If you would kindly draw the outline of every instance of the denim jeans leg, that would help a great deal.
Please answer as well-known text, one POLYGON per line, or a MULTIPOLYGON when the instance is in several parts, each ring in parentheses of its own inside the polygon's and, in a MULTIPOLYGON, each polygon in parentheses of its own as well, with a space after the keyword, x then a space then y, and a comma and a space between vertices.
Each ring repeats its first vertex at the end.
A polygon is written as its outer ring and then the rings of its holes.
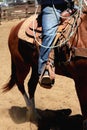
POLYGON ((40 50, 38 64, 38 73, 41 74, 43 68, 45 63, 47 62, 49 53, 51 49, 50 48, 46 48, 49 47, 52 45, 52 42, 56 34, 56 32, 58 25, 60 21, 60 16, 59 18, 60 12, 60 10, 54 10, 56 11, 56 15, 52 7, 45 7, 42 12, 42 24, 43 38, 42 45, 45 46, 45 47, 42 47, 41 45, 40 50))

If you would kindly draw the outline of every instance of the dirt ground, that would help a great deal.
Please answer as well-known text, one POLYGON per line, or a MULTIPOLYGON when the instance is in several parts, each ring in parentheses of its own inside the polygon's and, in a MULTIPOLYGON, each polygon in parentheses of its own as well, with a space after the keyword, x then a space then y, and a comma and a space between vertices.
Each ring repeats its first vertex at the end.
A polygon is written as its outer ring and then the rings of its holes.
MULTIPOLYGON (((11 27, 20 21, 21 20, 11 20, 13 21, 8 21, 2 22, 2 25, 0 25, 0 130, 37 130, 37 129, 36 125, 26 121, 25 116, 25 104, 24 100, 22 96, 18 90, 16 86, 10 91, 7 93, 3 94, 2 91, 2 85, 6 83, 9 79, 9 78, 11 71, 10 55, 8 47, 8 38, 11 27)), ((81 114, 79 103, 76 93, 75 89, 74 82, 72 79, 62 76, 56 75, 56 81, 54 86, 50 89, 41 88, 38 83, 35 95, 36 107, 42 110, 47 109, 57 110, 60 109, 64 109, 68 108, 72 109, 72 115, 79 114, 81 114)), ((29 76, 27 76, 25 84, 27 90, 27 86, 26 84, 29 76)))

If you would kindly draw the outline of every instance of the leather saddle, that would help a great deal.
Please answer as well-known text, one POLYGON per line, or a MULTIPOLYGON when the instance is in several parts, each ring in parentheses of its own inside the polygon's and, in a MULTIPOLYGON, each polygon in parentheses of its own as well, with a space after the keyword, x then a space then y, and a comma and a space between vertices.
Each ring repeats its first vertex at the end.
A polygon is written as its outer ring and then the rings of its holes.
MULTIPOLYGON (((34 40, 38 43, 41 44, 42 42, 42 25, 41 18, 42 20, 41 16, 42 18, 41 14, 39 15, 38 16, 34 21, 33 21, 29 24, 25 31, 25 34, 30 38, 34 40)), ((76 11, 74 10, 72 10, 68 9, 70 10, 66 10, 60 15, 62 16, 60 26, 59 24, 58 29, 57 33, 58 31, 57 40, 59 36, 60 38, 61 33, 66 27, 68 23, 69 22, 64 22, 67 21, 67 17, 68 17, 76 11)), ((72 21, 71 19, 70 23, 72 21)))
MULTIPOLYGON (((42 42, 42 31, 41 14, 39 15, 37 15, 37 17, 34 15, 33 15, 26 20, 25 21, 21 27, 18 33, 18 37, 21 39, 26 41, 31 44, 37 44, 38 47, 42 42)), ((53 46, 54 45, 58 44, 59 47, 59 45, 61 46, 66 42, 63 42, 67 39, 71 31, 76 30, 75 29, 74 27, 73 30, 72 30, 72 26, 70 25, 73 25, 75 19, 78 19, 78 14, 76 13, 73 18, 67 19, 67 17, 68 17, 74 13, 75 13, 76 9, 72 9, 74 10, 66 10, 60 15, 62 16, 60 25, 58 27, 57 34, 54 40, 53 46)), ((73 50, 74 54, 73 52, 74 57, 78 56, 83 57, 87 57, 87 49, 84 50, 83 47, 79 52, 79 49, 77 48, 73 48, 74 52, 73 50), (85 51, 85 55, 84 53, 85 51)))

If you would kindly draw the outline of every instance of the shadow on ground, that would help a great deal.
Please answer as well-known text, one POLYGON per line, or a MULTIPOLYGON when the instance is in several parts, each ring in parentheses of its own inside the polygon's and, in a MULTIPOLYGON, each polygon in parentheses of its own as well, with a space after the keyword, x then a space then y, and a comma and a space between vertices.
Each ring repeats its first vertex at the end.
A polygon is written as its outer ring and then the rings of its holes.
MULTIPOLYGON (((38 120, 38 130, 83 130, 83 119, 82 115, 79 114, 75 115, 71 115, 71 111, 72 113, 71 109, 67 109, 55 110, 47 110, 49 109, 43 110, 37 109, 37 111, 41 117, 42 118, 38 120)), ((9 112, 10 116, 15 123, 20 124, 28 121, 26 119, 26 114, 27 110, 26 107, 20 108, 22 107, 13 106, 13 108, 12 106, 10 110, 9 108, 9 112)), ((34 121, 31 122, 34 123, 34 121)))

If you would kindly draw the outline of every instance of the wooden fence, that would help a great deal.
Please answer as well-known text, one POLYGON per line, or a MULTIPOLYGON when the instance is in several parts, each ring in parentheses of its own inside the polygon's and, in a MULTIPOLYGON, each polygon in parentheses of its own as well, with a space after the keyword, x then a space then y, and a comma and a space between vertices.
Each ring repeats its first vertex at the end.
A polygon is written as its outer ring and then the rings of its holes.
POLYGON ((0 8, 0 23, 4 20, 8 20, 17 19, 26 18, 33 14, 34 14, 35 10, 34 4, 29 4, 31 5, 28 4, 24 4, 26 5, 18 5, 7 7, 0 8))

